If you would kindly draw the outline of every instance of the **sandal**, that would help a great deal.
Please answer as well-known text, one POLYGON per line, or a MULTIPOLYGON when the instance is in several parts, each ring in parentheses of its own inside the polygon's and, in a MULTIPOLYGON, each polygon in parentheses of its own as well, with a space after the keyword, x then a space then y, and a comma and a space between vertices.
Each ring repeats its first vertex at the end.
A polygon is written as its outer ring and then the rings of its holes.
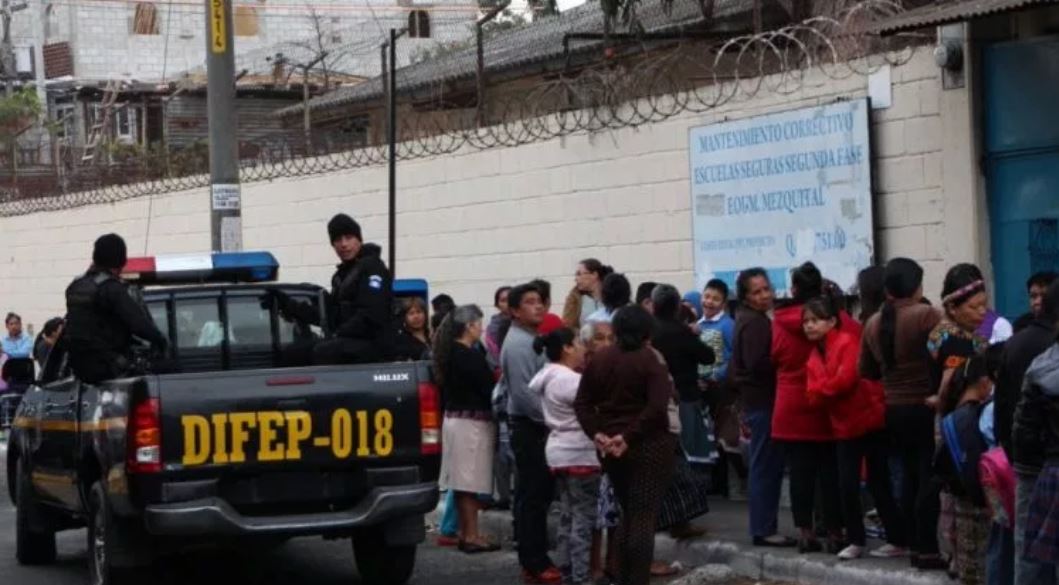
POLYGON ((499 544, 486 542, 477 542, 461 541, 458 545, 458 550, 466 554, 476 554, 494 552, 501 550, 501 546, 499 544))
POLYGON ((659 561, 651 563, 650 574, 653 577, 667 577, 675 575, 680 572, 679 566, 675 563, 667 563, 659 561))

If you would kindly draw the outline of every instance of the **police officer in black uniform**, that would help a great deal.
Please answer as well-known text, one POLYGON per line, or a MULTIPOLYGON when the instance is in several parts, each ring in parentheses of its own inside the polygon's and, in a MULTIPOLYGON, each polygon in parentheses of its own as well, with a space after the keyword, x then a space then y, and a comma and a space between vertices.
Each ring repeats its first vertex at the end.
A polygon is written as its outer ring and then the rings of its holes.
POLYGON ((76 376, 84 382, 97 383, 128 374, 132 363, 131 348, 134 336, 149 342, 156 351, 164 352, 168 341, 154 323, 144 305, 131 295, 127 284, 118 278, 127 261, 127 251, 125 241, 117 234, 108 234, 98 238, 94 245, 93 264, 86 274, 73 281, 66 290, 67 316, 62 342, 67 349, 71 366, 76 376))
MULTIPOLYGON (((328 232, 333 249, 341 262, 332 279, 331 293, 326 296, 329 325, 334 337, 316 343, 312 349, 312 361, 317 364, 326 365, 388 361, 393 358, 395 333, 392 310, 392 277, 381 257, 381 248, 373 243, 364 244, 360 225, 347 214, 337 214, 328 222, 328 232)), ((280 293, 276 293, 280 309, 285 315, 306 323, 319 324, 320 315, 311 305, 295 301, 280 293)))

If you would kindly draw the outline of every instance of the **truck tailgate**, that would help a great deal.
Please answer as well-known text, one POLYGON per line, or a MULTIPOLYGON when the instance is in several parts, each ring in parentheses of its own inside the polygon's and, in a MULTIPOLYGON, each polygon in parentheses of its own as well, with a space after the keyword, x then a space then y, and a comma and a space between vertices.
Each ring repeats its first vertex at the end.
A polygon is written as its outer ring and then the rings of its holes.
POLYGON ((157 378, 162 425, 163 482, 210 483, 210 492, 241 508, 260 504, 295 503, 311 508, 314 501, 338 504, 343 500, 353 501, 371 485, 366 476, 370 468, 413 469, 425 460, 421 448, 419 381, 428 379, 425 363, 405 363, 166 375, 157 378))

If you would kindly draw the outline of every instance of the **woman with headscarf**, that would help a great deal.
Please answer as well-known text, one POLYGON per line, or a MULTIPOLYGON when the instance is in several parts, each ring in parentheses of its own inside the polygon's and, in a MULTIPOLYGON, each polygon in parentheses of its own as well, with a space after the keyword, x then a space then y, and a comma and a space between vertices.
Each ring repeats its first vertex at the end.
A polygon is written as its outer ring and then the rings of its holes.
MULTIPOLYGON (((928 404, 937 409, 950 402, 954 377, 972 357, 983 354, 989 345, 989 340, 980 330, 988 313, 988 297, 980 270, 972 264, 957 264, 948 271, 943 284, 942 299, 944 317, 931 333, 927 345, 932 359, 931 382, 936 394, 928 399, 928 404)), ((938 493, 943 537, 942 542, 951 549, 953 556, 950 568, 960 575, 968 575, 974 581, 984 570, 975 554, 965 554, 969 551, 977 552, 985 535, 979 531, 989 529, 982 510, 947 492, 940 492, 940 484, 936 480, 934 492, 938 493)))

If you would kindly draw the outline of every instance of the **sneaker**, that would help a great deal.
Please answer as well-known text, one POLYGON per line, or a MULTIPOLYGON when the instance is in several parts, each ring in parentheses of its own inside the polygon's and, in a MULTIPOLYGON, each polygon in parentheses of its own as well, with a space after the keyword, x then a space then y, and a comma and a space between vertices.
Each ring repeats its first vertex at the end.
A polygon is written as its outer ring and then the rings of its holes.
POLYGON ((903 548, 892 545, 887 543, 869 553, 871 557, 878 558, 895 558, 904 557, 909 554, 908 550, 903 548))
POLYGON ((837 557, 841 560, 852 560, 861 558, 864 552, 864 548, 857 545, 849 545, 837 554, 837 557))

